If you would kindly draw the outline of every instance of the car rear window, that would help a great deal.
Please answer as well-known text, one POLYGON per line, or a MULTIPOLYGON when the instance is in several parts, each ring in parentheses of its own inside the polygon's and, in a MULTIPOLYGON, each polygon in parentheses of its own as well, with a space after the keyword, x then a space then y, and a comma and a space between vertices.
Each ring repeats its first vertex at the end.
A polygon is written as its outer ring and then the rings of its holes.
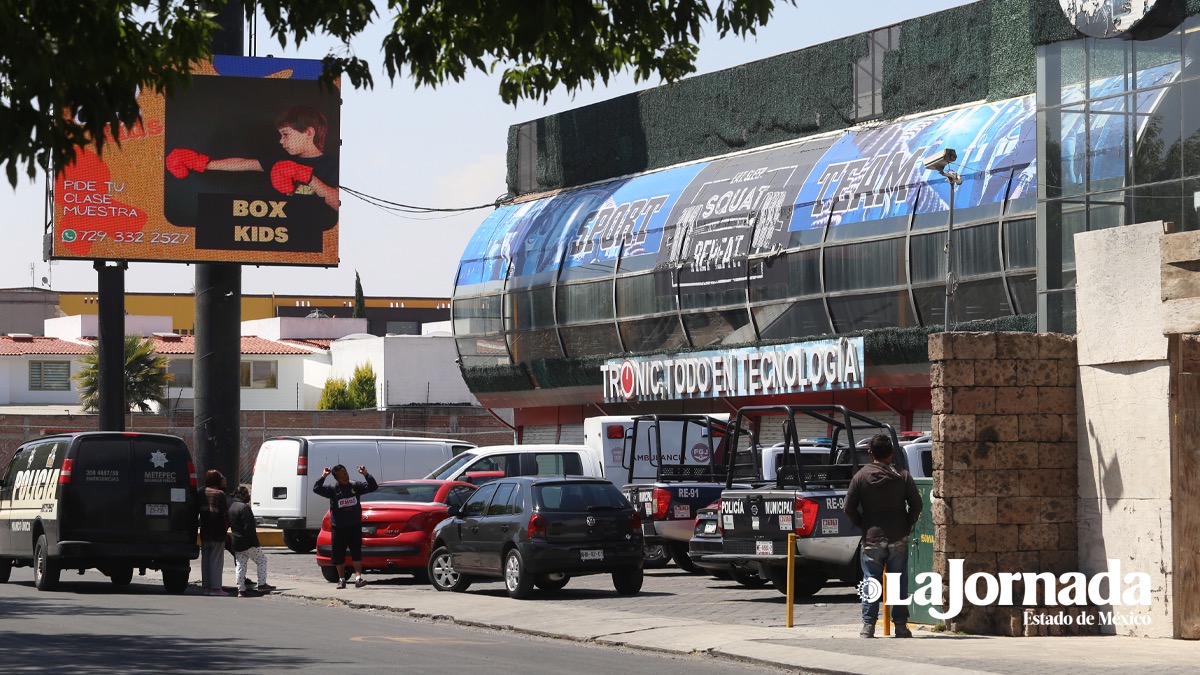
POLYGON ((398 485, 380 485, 377 491, 360 496, 363 502, 422 502, 426 503, 434 501, 439 486, 428 484, 402 484, 398 485))
POLYGON ((541 511, 560 512, 586 511, 590 508, 631 508, 628 502, 617 488, 610 483, 550 483, 534 485, 533 493, 535 501, 541 511))

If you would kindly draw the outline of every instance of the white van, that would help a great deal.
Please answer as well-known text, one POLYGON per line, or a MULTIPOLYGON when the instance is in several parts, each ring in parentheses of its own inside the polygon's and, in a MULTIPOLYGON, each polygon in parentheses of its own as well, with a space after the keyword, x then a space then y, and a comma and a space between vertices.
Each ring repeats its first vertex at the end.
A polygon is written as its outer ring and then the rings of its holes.
MULTIPOLYGON (((643 422, 638 425, 639 435, 636 443, 637 457, 630 458, 625 456, 632 443, 631 436, 635 415, 589 417, 584 420, 584 444, 602 457, 604 476, 618 486, 637 483, 651 483, 657 480, 657 468, 651 458, 657 454, 654 447, 654 438, 661 437, 663 461, 669 463, 704 464, 707 459, 706 453, 701 459, 685 455, 682 459, 678 455, 681 448, 708 448, 707 429, 701 424, 686 424, 688 437, 686 445, 681 445, 679 435, 684 432, 685 423, 677 421, 663 421, 658 434, 653 434, 653 425, 647 421, 648 416, 642 416, 643 422), (635 466, 631 476, 630 467, 631 463, 635 466)), ((714 413, 707 416, 717 421, 728 422, 729 414, 714 413)))
POLYGON ((379 481, 418 478, 458 454, 475 447, 471 442, 450 439, 361 436, 290 436, 271 439, 263 443, 258 452, 252 478, 252 508, 259 523, 278 527, 282 530, 285 544, 293 551, 304 553, 314 549, 324 515, 328 509, 328 501, 312 493, 312 487, 324 468, 342 464, 350 471, 352 478, 359 478, 354 467, 362 465, 379 481))
POLYGON ((459 480, 481 485, 501 477, 539 475, 566 475, 596 477, 604 477, 600 456, 584 445, 544 444, 475 447, 463 452, 425 476, 430 479, 459 480))

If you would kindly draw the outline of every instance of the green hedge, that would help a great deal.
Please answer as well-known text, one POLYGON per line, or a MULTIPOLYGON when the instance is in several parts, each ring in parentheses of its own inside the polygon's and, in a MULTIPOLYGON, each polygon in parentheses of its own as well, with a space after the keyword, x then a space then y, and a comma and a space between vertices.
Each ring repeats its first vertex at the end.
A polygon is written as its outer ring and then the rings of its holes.
POLYGON ((530 380, 524 367, 519 365, 504 365, 465 367, 461 369, 465 381, 470 391, 475 392, 494 392, 523 391, 535 389, 530 380))

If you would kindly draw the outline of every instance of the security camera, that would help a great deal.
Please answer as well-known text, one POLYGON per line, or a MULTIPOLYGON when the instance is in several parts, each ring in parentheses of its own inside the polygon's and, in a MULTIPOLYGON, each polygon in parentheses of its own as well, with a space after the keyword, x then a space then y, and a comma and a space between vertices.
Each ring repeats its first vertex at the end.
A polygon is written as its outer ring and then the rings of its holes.
POLYGON ((957 155, 954 149, 947 148, 936 154, 926 157, 923 161, 924 166, 927 170, 941 172, 951 163, 957 159, 957 155))

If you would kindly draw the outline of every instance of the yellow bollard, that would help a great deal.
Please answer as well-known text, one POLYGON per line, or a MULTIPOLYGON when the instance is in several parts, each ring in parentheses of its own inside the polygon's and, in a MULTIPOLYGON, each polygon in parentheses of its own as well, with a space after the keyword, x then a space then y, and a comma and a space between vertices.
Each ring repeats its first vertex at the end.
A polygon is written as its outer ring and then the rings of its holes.
POLYGON ((883 571, 883 577, 882 586, 883 594, 880 600, 882 608, 883 618, 883 635, 886 637, 891 635, 891 626, 890 607, 883 601, 887 596, 887 568, 885 564, 883 571))
POLYGON ((788 534, 788 547, 786 572, 787 576, 786 597, 787 610, 786 611, 786 627, 793 627, 794 605, 793 607, 794 595, 795 546, 796 534, 788 534))

